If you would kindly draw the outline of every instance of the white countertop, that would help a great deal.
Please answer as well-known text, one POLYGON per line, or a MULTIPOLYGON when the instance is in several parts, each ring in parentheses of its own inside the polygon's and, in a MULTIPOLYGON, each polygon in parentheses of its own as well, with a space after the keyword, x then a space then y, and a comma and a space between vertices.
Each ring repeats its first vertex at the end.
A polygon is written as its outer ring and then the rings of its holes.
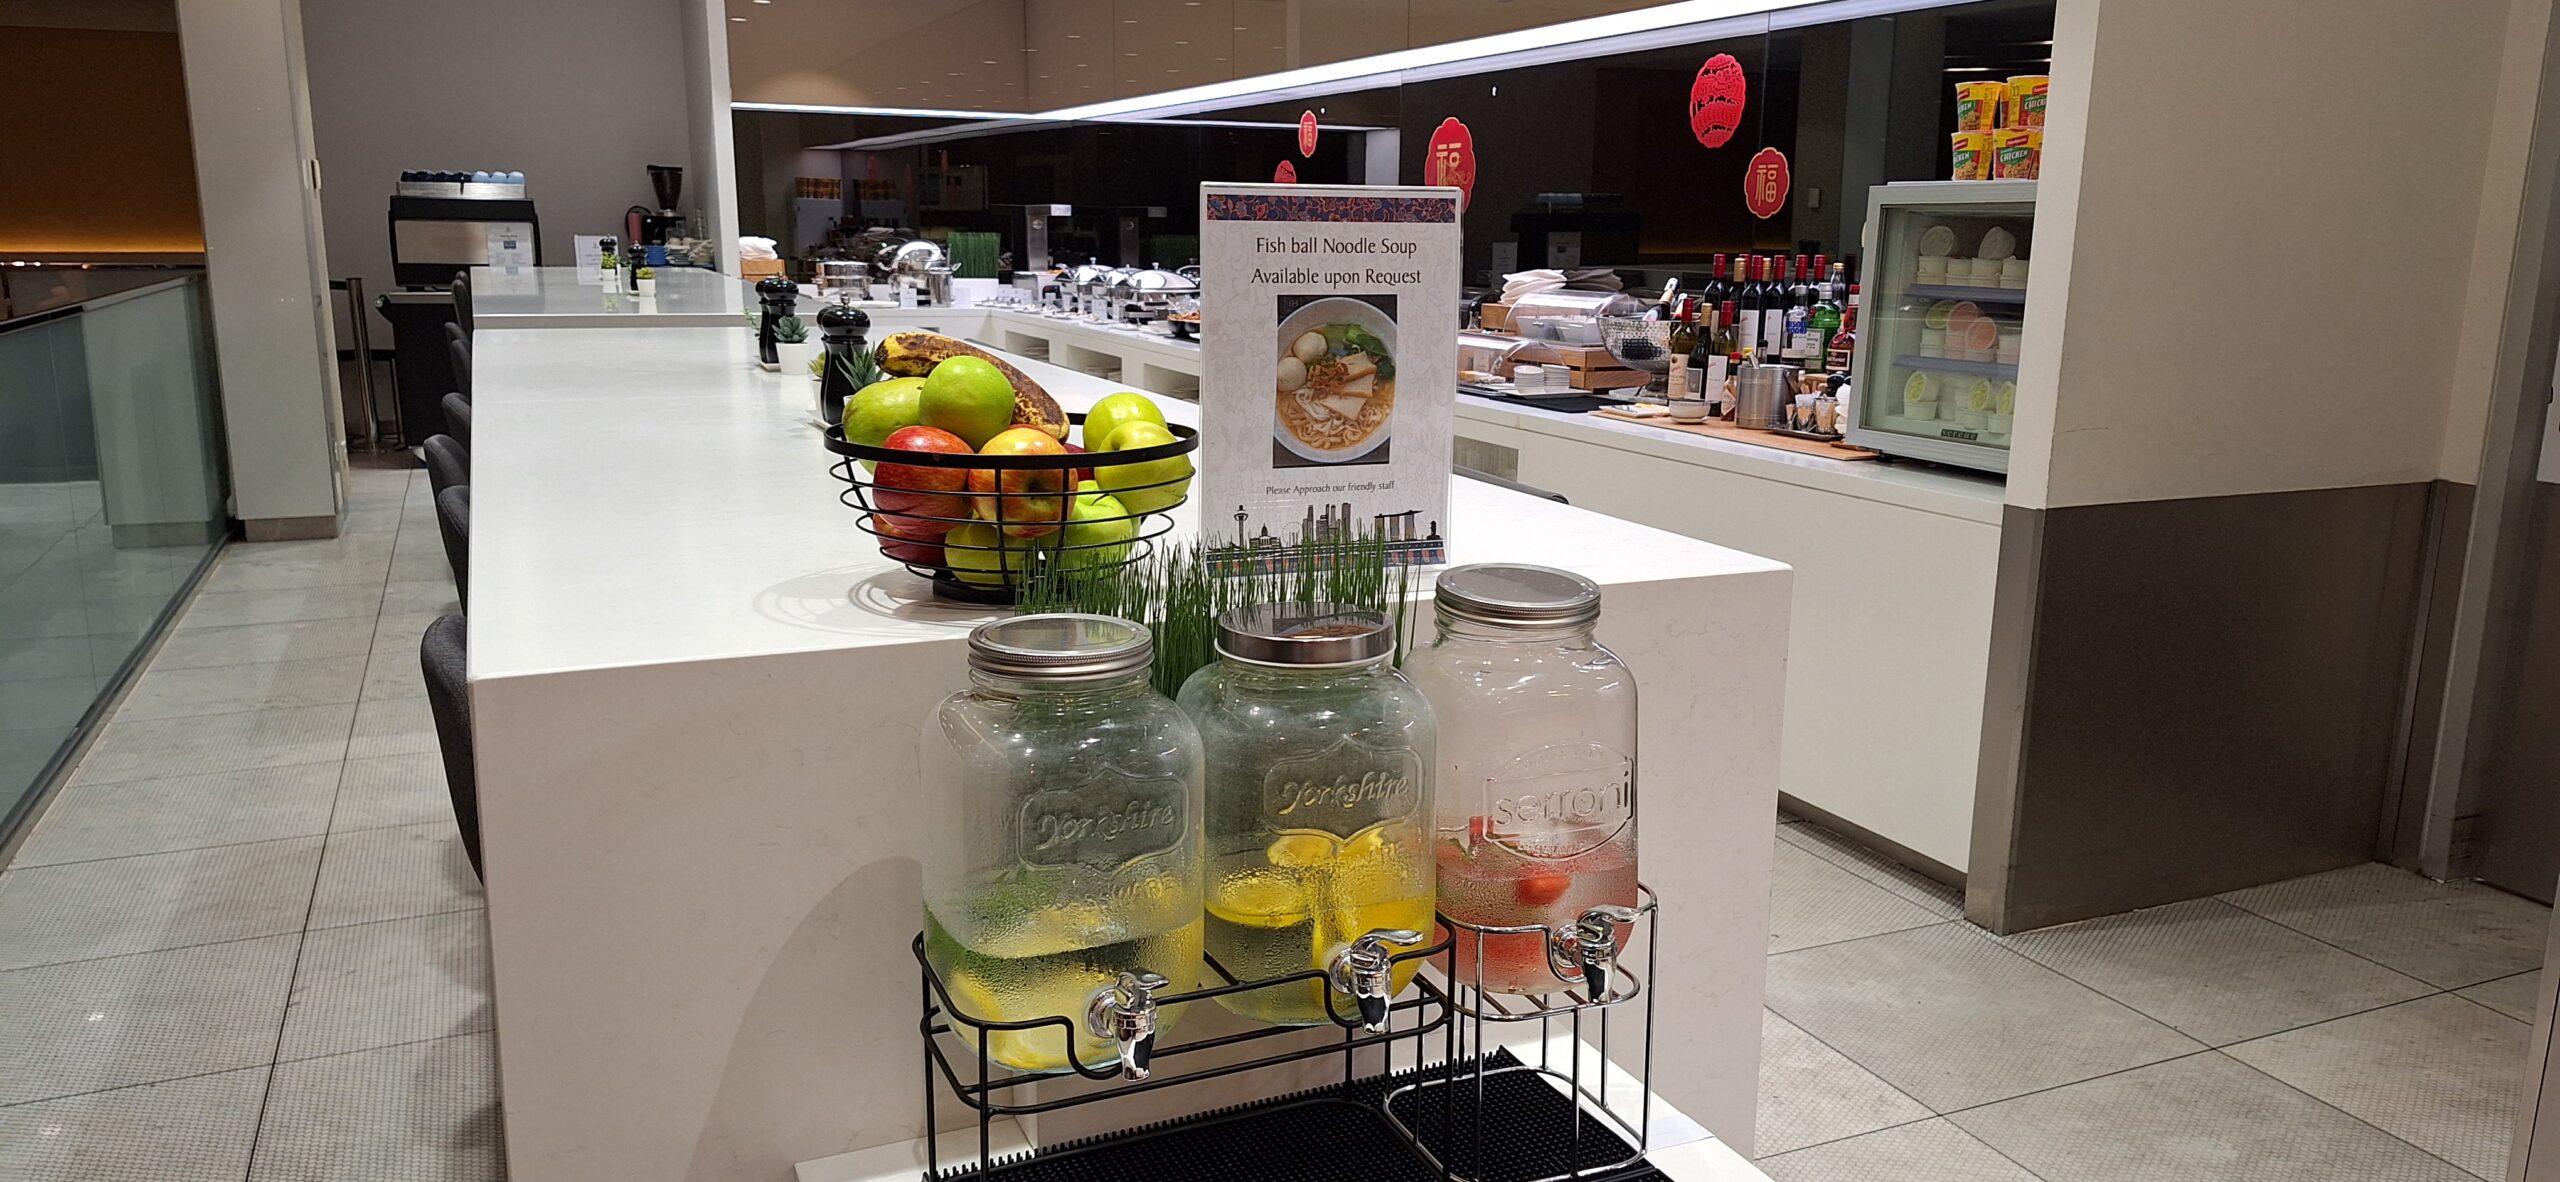
POLYGON ((1584 441, 1850 496, 1995 525, 2001 521, 2005 487, 1997 477, 1907 462, 1838 460, 1584 413, 1548 411, 1508 400, 1459 395, 1460 420, 1490 421, 1518 429, 1584 441))
POLYGON ((581 282, 574 267, 536 267, 512 272, 477 266, 470 270, 474 331, 539 328, 679 327, 743 327, 748 298, 741 280, 703 268, 656 267, 656 294, 641 298, 601 283, 581 282))
MULTIPOLYGON (((755 370, 743 327, 549 332, 482 329, 475 338, 475 406, 472 675, 475 680, 579 669, 815 651, 953 638, 994 611, 932 599, 928 585, 885 557, 859 528, 817 436, 812 381, 755 370)), ((1573 568, 1605 585, 1779 569, 1781 564, 1647 527, 1461 479, 1452 492, 1452 563, 1498 558, 1573 568)), ((1121 385, 1031 360, 1016 361, 1073 412, 1121 385)), ((1169 419, 1196 424, 1196 406, 1165 398, 1169 419)), ((1195 506, 1176 512, 1177 530, 1196 529, 1195 506)))

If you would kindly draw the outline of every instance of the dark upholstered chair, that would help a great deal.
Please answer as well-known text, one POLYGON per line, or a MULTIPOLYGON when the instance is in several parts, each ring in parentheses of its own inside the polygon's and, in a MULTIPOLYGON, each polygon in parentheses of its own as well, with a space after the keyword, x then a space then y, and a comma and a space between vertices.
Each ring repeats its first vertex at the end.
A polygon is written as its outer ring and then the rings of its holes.
POLYGON ((475 331, 473 298, 466 270, 457 270, 451 289, 455 310, 455 322, 466 342, 475 331))
POLYGON ((467 450, 471 445, 471 401, 461 393, 447 393, 441 402, 446 424, 446 432, 467 450))
POLYGON ((460 339, 452 339, 447 341, 455 393, 459 392, 467 398, 472 392, 472 373, 471 350, 467 343, 460 339))
POLYGON ((422 448, 433 492, 440 496, 446 489, 469 484, 469 454, 467 449, 451 436, 440 434, 427 439, 422 448))
POLYGON ((465 485, 446 489, 435 497, 441 537, 456 584, 458 598, 467 611, 468 599, 468 543, 470 504, 469 487, 465 485))
POLYGON ((423 635, 420 650, 421 667, 445 769, 454 817, 475 876, 481 874, 481 854, 470 708, 466 678, 466 625, 462 615, 443 615, 430 624, 423 635))

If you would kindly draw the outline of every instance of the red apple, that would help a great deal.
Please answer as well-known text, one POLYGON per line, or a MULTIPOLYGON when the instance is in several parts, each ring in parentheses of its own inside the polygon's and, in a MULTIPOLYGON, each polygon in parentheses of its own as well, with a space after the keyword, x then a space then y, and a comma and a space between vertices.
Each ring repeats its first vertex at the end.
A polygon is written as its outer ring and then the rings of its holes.
MULTIPOLYGON (((968 516, 968 504, 963 494, 968 488, 969 469, 879 463, 873 475, 872 505, 885 514, 898 515, 908 537, 937 537, 968 516)), ((943 429, 921 425, 899 428, 886 438, 881 446, 902 451, 966 455, 974 452, 961 437, 943 429)))
MULTIPOLYGON (((1092 469, 1088 468, 1073 469, 1068 478, 1068 488, 1080 487, 1083 482, 1094 479, 1092 469)), ((1071 442, 1061 444, 1067 453, 1074 454, 1087 454, 1089 449, 1071 442)))
MULTIPOLYGON (((968 489, 973 494, 976 516, 987 522, 997 522, 1001 500, 1002 531, 1011 537, 1025 539, 1042 537, 1059 529, 1067 513, 1068 471, 1064 469, 968 470, 968 489)), ((1035 428, 1021 427, 999 432, 978 453, 984 456, 1053 456, 1067 454, 1061 442, 1035 428)))
POLYGON ((876 535, 881 553, 892 560, 921 567, 936 568, 943 565, 945 552, 941 539, 949 524, 918 519, 874 514, 867 518, 876 535))

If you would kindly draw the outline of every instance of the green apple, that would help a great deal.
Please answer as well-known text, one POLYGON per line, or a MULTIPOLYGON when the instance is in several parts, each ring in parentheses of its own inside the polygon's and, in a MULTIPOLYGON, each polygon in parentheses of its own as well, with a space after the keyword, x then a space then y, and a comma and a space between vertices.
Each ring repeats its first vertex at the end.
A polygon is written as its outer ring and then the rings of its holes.
MULTIPOLYGON (((1100 487, 1116 496, 1133 513, 1162 512, 1185 498, 1194 470, 1189 456, 1183 455, 1153 461, 1113 465, 1098 462, 1093 472, 1100 487)), ((1135 422, 1122 425, 1111 434, 1103 454, 1169 444, 1176 438, 1166 426, 1153 423, 1135 422)))
POLYGON ((846 441, 880 447, 890 434, 904 427, 918 425, 921 421, 921 396, 925 381, 920 378, 895 378, 874 383, 861 389, 848 400, 843 413, 843 434, 846 441))
POLYGON ((1167 422, 1160 409, 1145 396, 1132 392, 1122 392, 1109 395, 1097 401, 1087 413, 1082 426, 1083 445, 1089 450, 1098 451, 1109 447, 1108 439, 1119 427, 1131 422, 1148 422, 1162 427, 1167 422))
POLYGON ((982 358, 964 355, 944 359, 923 380, 920 403, 920 423, 950 431, 977 449, 1011 426, 1015 408, 1015 390, 1003 372, 982 358))
POLYGON ((1137 533, 1137 520, 1121 500, 1105 492, 1095 480, 1082 481, 1067 511, 1067 521, 1059 538, 1061 565, 1069 569, 1089 569, 1115 567, 1127 559, 1137 533))
POLYGON ((1034 561, 1033 552, 1055 547, 1058 535, 1037 539, 1008 538, 991 523, 974 522, 954 526, 943 538, 944 563, 961 582, 982 586, 999 586, 1022 580, 1034 561))

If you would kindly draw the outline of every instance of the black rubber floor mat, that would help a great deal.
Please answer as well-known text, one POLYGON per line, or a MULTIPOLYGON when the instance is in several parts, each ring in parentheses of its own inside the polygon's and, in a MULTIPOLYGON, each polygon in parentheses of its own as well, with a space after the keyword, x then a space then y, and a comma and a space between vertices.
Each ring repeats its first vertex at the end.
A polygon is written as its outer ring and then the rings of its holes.
MULTIPOLYGON (((982 1177, 989 1182, 1436 1182, 1442 1176, 1404 1142, 1378 1109, 1378 1097, 1417 1078, 1406 1073, 1066 1144, 998 1164, 982 1177)), ((1537 1075, 1514 1070, 1485 1078, 1483 1173, 1473 1170, 1472 1086, 1427 1089, 1398 1098, 1396 1113, 1439 1151, 1443 1097, 1454 1096, 1459 1106, 1448 1114, 1458 1156, 1445 1157, 1460 1175, 1486 1182, 1511 1182, 1563 1173, 1575 1113, 1563 1094, 1537 1075)), ((1582 1128, 1585 1167, 1617 1160, 1629 1152, 1626 1144, 1585 1116, 1582 1128)), ((1641 1164, 1607 1177, 1613 1182, 1663 1179, 1659 1172, 1641 1164)), ((945 1178, 979 1177, 973 1165, 944 1171, 945 1178)), ((1507 1052, 1498 1052, 1491 1063, 1498 1067, 1518 1064, 1507 1052)))

